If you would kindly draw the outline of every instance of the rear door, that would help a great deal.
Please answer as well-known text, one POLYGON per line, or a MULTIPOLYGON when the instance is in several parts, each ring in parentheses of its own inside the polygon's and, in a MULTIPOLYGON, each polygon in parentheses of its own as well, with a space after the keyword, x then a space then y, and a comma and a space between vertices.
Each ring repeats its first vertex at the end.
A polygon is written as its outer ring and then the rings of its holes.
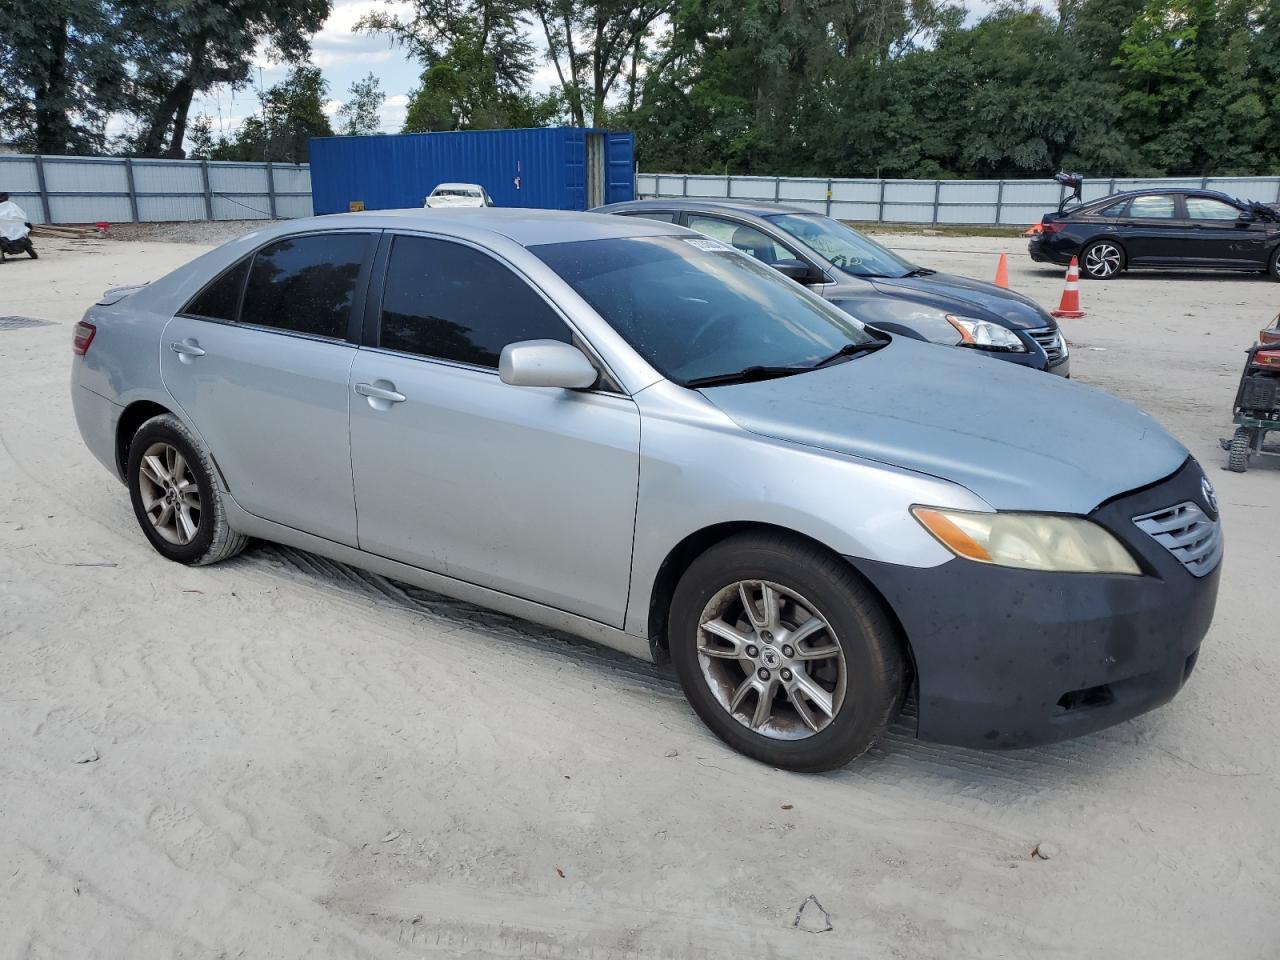
POLYGON ((237 504, 257 516, 352 546, 357 542, 348 432, 348 374, 356 353, 351 320, 360 313, 376 234, 357 231, 335 231, 288 237, 268 244, 221 275, 169 322, 164 333, 161 368, 166 388, 192 421, 206 443, 237 504))
POLYGON ((1182 262, 1193 255, 1192 227, 1185 218, 1181 195, 1170 193, 1136 195, 1130 202, 1121 239, 1125 246, 1130 264, 1140 266, 1173 265, 1182 262))
POLYGON ((621 627, 626 607, 638 483, 640 420, 635 403, 602 380, 602 388, 584 391, 508 386, 498 377, 498 356, 506 344, 529 339, 575 340, 565 320, 527 280, 485 250, 448 239, 400 234, 391 239, 380 303, 371 310, 374 327, 351 370, 351 437, 361 550, 621 627))
POLYGON ((1265 224, 1254 220, 1240 220, 1241 209, 1215 197, 1188 195, 1185 199, 1186 214, 1193 231, 1191 255, 1197 263, 1209 266, 1265 267, 1267 230, 1265 224))

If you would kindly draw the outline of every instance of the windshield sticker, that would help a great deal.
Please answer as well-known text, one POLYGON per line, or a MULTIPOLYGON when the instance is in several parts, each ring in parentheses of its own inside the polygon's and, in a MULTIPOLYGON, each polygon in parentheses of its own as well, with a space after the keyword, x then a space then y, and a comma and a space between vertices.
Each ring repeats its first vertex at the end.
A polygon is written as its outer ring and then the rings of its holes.
POLYGON ((701 250, 709 252, 736 252, 734 248, 714 239, 705 237, 695 237, 693 238, 683 238, 685 242, 701 250))

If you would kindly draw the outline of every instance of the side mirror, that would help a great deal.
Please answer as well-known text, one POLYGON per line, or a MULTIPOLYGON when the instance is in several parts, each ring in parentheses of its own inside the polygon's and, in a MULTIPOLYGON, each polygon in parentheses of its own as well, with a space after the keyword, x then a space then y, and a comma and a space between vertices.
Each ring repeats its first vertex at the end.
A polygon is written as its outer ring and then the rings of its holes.
POLYGON ((1251 210, 1242 210, 1239 214, 1237 220, 1237 225, 1247 225, 1254 222, 1256 220, 1256 216, 1251 210))
POLYGON ((585 389, 595 384, 598 378, 597 370, 579 349, 569 344, 554 340, 531 340, 509 344, 502 349, 499 362, 499 375, 503 383, 516 386, 550 387, 568 389, 585 389))
POLYGON ((776 260, 771 266, 786 277, 801 283, 810 283, 816 281, 815 273, 809 265, 798 259, 776 260))

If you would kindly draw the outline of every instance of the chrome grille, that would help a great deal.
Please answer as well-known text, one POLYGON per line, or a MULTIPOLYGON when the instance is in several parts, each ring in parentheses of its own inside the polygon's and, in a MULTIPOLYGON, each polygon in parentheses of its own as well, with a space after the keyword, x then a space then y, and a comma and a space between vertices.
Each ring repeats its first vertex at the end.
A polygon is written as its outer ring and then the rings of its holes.
POLYGON ((1194 576, 1203 577, 1214 569, 1222 556, 1222 539, 1220 523, 1209 518, 1195 502, 1187 501, 1158 511, 1133 518, 1134 523, 1181 562, 1194 576))
POLYGON ((1052 327, 1038 328, 1026 331, 1045 351, 1050 363, 1055 363, 1069 355, 1066 342, 1059 329, 1052 327))

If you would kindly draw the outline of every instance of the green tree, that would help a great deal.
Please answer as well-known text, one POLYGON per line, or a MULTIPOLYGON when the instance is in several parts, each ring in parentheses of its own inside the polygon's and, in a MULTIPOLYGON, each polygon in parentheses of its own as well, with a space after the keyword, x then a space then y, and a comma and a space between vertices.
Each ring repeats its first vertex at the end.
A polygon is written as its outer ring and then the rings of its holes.
POLYGON ((331 0, 120 0, 126 5, 124 18, 134 65, 129 89, 129 108, 141 127, 133 146, 143 156, 182 157, 189 111, 195 96, 219 84, 242 85, 248 81, 255 52, 262 47, 281 62, 299 63, 309 55, 311 34, 320 29, 331 11, 331 0))
POLYGON ((260 96, 260 112, 243 121, 234 139, 219 146, 214 152, 215 159, 304 163, 309 160, 309 141, 311 137, 333 136, 333 131, 323 108, 329 90, 319 69, 314 67, 295 67, 283 81, 267 89, 260 96))
POLYGON ((353 82, 349 90, 349 97, 338 110, 336 117, 338 124, 338 134, 349 136, 374 134, 379 131, 381 124, 380 112, 386 96, 381 89, 380 81, 371 73, 364 79, 353 82))
POLYGON ((0 136, 42 154, 93 153, 103 150, 105 118, 122 105, 127 59, 121 47, 122 19, 118 5, 98 0, 49 0, 36 4, 14 0, 0 0, 0 119, 0 136))

